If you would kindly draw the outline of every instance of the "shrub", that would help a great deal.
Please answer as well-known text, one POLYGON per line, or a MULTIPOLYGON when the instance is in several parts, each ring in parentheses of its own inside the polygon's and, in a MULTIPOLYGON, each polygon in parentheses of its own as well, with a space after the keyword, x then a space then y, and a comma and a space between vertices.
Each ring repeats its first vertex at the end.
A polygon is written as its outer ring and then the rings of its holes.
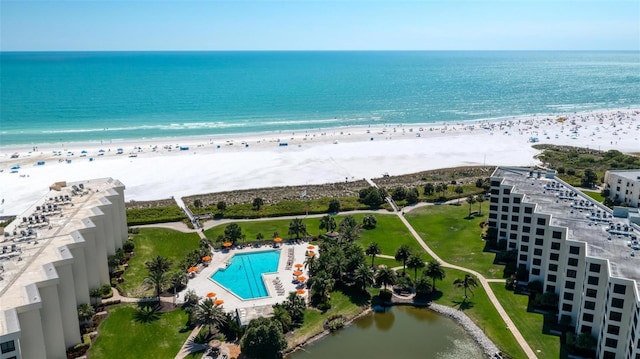
MULTIPOLYGON (((132 253, 135 247, 135 243, 134 242, 129 240, 130 241, 127 241, 123 244, 122 249, 123 249, 125 253, 132 253)), ((137 228, 136 229, 137 231, 137 228)))
POLYGON ((341 317, 339 317, 332 320, 327 323, 327 328, 328 326, 329 331, 333 332, 344 327, 344 319, 341 317))

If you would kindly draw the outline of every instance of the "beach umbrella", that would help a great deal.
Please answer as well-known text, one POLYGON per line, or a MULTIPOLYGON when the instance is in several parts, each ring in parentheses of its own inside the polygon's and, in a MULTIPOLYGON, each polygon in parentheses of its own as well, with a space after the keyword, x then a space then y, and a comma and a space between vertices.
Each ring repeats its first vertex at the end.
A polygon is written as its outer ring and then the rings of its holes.
POLYGON ((192 273, 197 272, 198 268, 197 270, 197 267, 190 267, 188 270, 189 273, 192 273))
POLYGON ((211 256, 207 255, 207 256, 202 257, 202 260, 206 262, 206 261, 210 261, 211 260, 211 256))
POLYGON ((299 295, 302 295, 306 293, 307 292, 303 289, 299 289, 295 292, 299 295))
POLYGON ((279 243, 280 241, 281 243, 283 239, 279 237, 275 237, 277 238, 274 238, 274 242, 279 243))
POLYGON ((101 149, 97 152, 102 153, 106 152, 105 151, 104 149, 101 149))
POLYGON ((312 250, 316 248, 312 245, 311 245, 307 246, 308 251, 309 250, 312 250))
POLYGON ((300 276, 296 279, 298 279, 298 281, 302 282, 306 281, 307 278, 303 276, 300 276))
POLYGON ((211 292, 207 293, 206 297, 209 298, 213 298, 217 295, 216 294, 215 292, 211 292))
POLYGON ((221 299, 218 299, 214 301, 214 304, 217 305, 221 305, 225 302, 221 299))
POLYGON ((296 268, 301 268, 304 266, 300 263, 298 263, 294 265, 296 268))
POLYGON ((232 246, 232 243, 230 242, 224 242, 223 245, 224 247, 228 247, 232 246))
POLYGON ((86 150, 82 150, 81 153, 81 154, 85 154, 88 152, 86 150))
POLYGON ((299 271, 295 271, 294 270, 293 275, 297 277, 302 275, 303 273, 304 272, 297 270, 299 271))
POLYGON ((308 253, 307 251, 307 256, 313 257, 314 255, 315 257, 315 252, 311 251, 309 251, 308 253))

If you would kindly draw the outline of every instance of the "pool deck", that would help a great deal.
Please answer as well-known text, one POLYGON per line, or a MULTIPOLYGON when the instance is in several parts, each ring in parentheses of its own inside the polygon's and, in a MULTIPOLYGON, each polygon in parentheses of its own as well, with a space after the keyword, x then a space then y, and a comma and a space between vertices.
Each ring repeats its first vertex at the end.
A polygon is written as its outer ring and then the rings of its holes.
MULTIPOLYGON (((276 249, 274 245, 215 251, 208 266, 203 266, 189 281, 187 289, 193 289, 201 299, 206 298, 207 293, 212 292, 216 293, 215 298, 225 301, 223 306, 226 312, 238 313, 242 324, 246 324, 252 319, 272 315, 272 305, 285 301, 290 292, 295 292, 301 288, 299 283, 295 282, 293 272, 299 269, 294 266, 298 263, 304 264, 309 243, 302 241, 298 244, 280 243, 276 249), (210 277, 219 269, 226 268, 228 263, 235 254, 245 254, 270 250, 281 250, 278 266, 277 273, 263 274, 264 283, 268 293, 268 297, 244 300, 239 297, 226 288, 213 281, 210 277), (278 278, 284 290, 278 291, 276 285, 278 278), (291 262, 289 253, 293 253, 293 258, 291 262)), ((186 289, 178 294, 177 303, 183 302, 186 289)), ((303 267, 298 270, 303 271, 303 276, 309 278, 307 270, 303 267)), ((314 254, 318 256, 319 248, 315 245, 314 254)), ((303 296, 307 300, 307 292, 303 296)))

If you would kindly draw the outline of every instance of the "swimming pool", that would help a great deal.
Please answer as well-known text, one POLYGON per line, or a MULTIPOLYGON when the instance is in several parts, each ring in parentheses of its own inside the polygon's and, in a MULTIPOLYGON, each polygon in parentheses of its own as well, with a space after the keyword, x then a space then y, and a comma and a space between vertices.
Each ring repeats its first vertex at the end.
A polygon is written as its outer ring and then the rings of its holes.
POLYGON ((280 254, 280 250, 259 252, 240 254, 235 254, 231 259, 230 263, 227 268, 216 271, 210 278, 242 299, 254 299, 269 296, 262 278, 262 273, 272 273, 277 271, 280 254))

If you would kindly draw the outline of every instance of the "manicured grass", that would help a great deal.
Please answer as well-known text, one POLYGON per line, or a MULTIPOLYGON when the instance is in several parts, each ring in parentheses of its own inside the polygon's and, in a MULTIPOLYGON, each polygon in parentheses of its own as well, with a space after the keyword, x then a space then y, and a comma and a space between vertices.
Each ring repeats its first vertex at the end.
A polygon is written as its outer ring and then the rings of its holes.
POLYGON ((600 192, 588 191, 584 191, 584 190, 581 192, 590 197, 596 201, 602 204, 605 198, 600 194, 600 192))
MULTIPOLYGON (((485 243, 480 237, 481 229, 479 224, 486 219, 486 214, 488 210, 488 204, 483 202, 483 216, 468 218, 469 207, 466 203, 459 206, 447 205, 424 206, 407 213, 405 217, 429 247, 437 253, 444 261, 471 269, 483 274, 486 278, 503 278, 504 266, 494 264, 495 254, 483 251, 485 243)), ((478 204, 474 204, 471 210, 478 210, 478 204)))
POLYGON ((176 355, 191 331, 184 327, 188 316, 180 309, 167 312, 141 315, 138 308, 132 305, 122 305, 109 309, 109 315, 101 324, 99 328, 100 334, 90 349, 89 354, 92 359, 109 358, 130 358, 134 359, 143 358, 172 358, 176 355))
POLYGON ((153 290, 143 285, 143 280, 149 274, 144 264, 148 261, 157 256, 162 256, 167 258, 172 261, 174 269, 179 262, 185 258, 188 253, 199 247, 200 238, 194 233, 185 233, 163 228, 140 228, 139 234, 133 234, 133 240, 135 244, 135 255, 129 262, 129 267, 123 275, 124 281, 120 287, 125 291, 126 295, 140 297, 148 296, 153 294, 153 290))
MULTIPOLYGON (((490 283, 491 287, 505 310, 509 315, 516 326, 536 354, 538 358, 542 359, 549 358, 558 358, 561 351, 560 336, 544 333, 544 315, 539 313, 527 312, 528 300, 528 296, 521 294, 515 294, 511 291, 506 290, 503 284, 499 283, 490 283)), ((559 357, 567 357, 562 355, 559 357)))
POLYGON ((445 268, 446 276, 444 280, 435 282, 438 292, 433 299, 433 302, 458 309, 463 310, 489 337, 500 349, 515 358, 525 358, 526 356, 510 331, 506 328, 506 324, 501 318, 482 287, 473 288, 473 294, 468 294, 469 298, 466 304, 462 303, 464 292, 462 288, 457 288, 453 286, 453 281, 457 278, 464 278, 465 272, 451 269, 445 268))
POLYGON ((127 218, 127 224, 130 226, 135 225, 181 221, 187 218, 186 214, 176 205, 172 205, 170 206, 165 206, 145 208, 131 208, 126 210, 127 218))

